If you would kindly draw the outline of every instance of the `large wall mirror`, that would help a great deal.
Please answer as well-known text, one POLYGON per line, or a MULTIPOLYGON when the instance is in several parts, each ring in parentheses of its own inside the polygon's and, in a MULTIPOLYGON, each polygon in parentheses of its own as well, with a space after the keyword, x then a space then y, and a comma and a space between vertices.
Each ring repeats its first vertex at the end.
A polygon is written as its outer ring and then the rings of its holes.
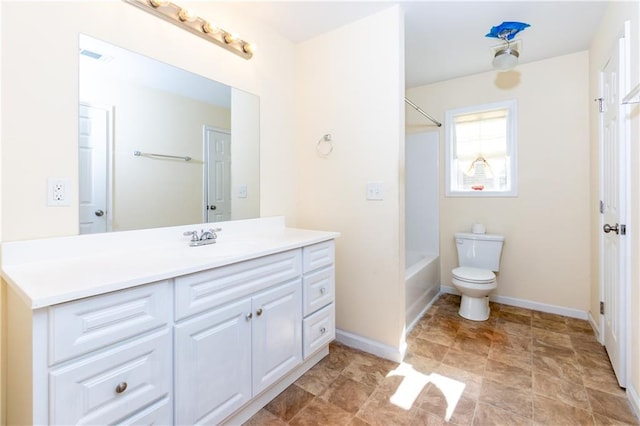
POLYGON ((256 96, 85 35, 80 35, 79 66, 79 177, 80 234, 130 230, 259 217, 259 100, 256 96))

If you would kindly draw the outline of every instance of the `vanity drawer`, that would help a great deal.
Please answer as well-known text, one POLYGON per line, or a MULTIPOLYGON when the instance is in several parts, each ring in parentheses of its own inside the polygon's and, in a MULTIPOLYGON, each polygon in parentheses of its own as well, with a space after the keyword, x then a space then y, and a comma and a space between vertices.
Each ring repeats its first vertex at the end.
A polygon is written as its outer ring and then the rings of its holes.
POLYGON ((301 275, 301 249, 296 249, 230 265, 175 278, 175 317, 176 321, 207 310, 236 299, 250 295, 265 288, 294 279, 301 275))
POLYGON ((311 315, 303 320, 303 358, 305 359, 321 348, 335 339, 335 321, 334 304, 330 304, 319 311, 311 315))
POLYGON ((333 240, 328 241, 308 246, 303 248, 303 272, 305 273, 327 266, 333 265, 335 260, 335 245, 333 240))
POLYGON ((170 321, 171 291, 168 280, 163 282, 147 285, 126 290, 88 298, 51 307, 49 311, 50 329, 50 365, 98 349, 165 325, 170 321))
POLYGON ((306 316, 325 306, 334 300, 335 274, 335 269, 332 267, 319 270, 303 276, 303 315, 306 316))
POLYGON ((165 329, 159 332, 122 344, 93 356, 53 370, 49 373, 50 395, 50 424, 115 424, 137 414, 141 410, 155 402, 170 395, 172 373, 172 345, 171 330, 165 329))

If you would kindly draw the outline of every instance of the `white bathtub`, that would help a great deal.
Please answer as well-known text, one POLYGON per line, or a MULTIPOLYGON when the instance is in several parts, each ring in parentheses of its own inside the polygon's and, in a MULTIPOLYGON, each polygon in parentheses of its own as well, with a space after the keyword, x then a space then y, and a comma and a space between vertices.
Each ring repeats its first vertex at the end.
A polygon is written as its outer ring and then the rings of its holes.
POLYGON ((415 251, 406 251, 405 255, 406 259, 406 272, 405 276, 406 290, 406 318, 407 332, 411 330, 426 310, 433 299, 436 297, 440 290, 440 275, 439 256, 433 254, 423 253, 415 251))

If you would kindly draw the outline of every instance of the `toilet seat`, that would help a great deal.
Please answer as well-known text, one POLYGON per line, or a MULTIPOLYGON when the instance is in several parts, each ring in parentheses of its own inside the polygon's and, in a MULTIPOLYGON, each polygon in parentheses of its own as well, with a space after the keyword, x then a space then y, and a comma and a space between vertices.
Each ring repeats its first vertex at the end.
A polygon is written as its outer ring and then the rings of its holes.
POLYGON ((452 270, 454 278, 465 282, 477 284, 489 284, 495 282, 496 278, 495 274, 492 271, 484 269, 469 267, 458 267, 452 270))

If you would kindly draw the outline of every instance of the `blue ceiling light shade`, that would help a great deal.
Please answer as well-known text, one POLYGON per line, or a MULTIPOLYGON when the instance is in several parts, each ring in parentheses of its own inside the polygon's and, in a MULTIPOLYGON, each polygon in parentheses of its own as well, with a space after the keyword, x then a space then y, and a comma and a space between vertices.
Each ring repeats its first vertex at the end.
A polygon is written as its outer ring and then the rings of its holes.
POLYGON ((491 28, 490 32, 485 35, 487 37, 491 37, 509 41, 513 39, 517 33, 531 26, 530 24, 519 22, 510 22, 505 21, 499 25, 491 28))
POLYGON ((494 68, 500 71, 506 71, 512 69, 518 64, 519 52, 510 46, 510 41, 514 38, 516 34, 530 26, 529 24, 518 22, 506 21, 499 25, 492 27, 489 33, 484 36, 501 39, 507 44, 496 51, 492 63, 494 68))

